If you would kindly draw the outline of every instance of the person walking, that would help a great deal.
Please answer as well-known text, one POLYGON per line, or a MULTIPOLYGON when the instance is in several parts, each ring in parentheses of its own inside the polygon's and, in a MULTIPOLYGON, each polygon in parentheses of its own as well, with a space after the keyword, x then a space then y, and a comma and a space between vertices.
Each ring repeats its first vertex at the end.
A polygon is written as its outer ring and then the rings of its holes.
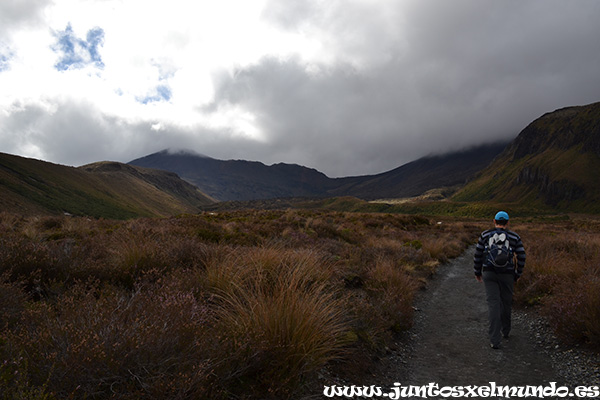
POLYGON ((521 276, 525 265, 526 255, 522 240, 518 234, 508 229, 509 215, 504 211, 499 211, 494 218, 494 227, 481 233, 474 253, 474 271, 476 280, 484 283, 488 308, 489 327, 488 331, 491 349, 500 349, 501 336, 508 340, 511 328, 511 313, 514 284, 521 276))

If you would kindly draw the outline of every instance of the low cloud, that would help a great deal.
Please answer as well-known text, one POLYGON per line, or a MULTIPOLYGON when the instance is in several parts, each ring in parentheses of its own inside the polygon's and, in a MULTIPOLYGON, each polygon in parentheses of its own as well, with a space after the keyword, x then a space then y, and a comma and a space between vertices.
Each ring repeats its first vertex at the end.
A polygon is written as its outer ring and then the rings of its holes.
MULTIPOLYGON (((313 165, 333 176, 375 173, 390 169, 425 155, 457 150, 469 146, 514 138, 529 122, 546 112, 565 106, 583 104, 599 100, 600 85, 591 66, 600 67, 599 28, 588 11, 571 7, 561 2, 496 3, 465 1, 454 3, 425 2, 411 4, 392 13, 400 28, 389 23, 389 16, 375 7, 364 9, 364 4, 333 2, 327 12, 315 18, 316 2, 298 3, 289 8, 276 7, 268 16, 287 29, 328 30, 329 38, 339 42, 331 46, 340 53, 336 63, 316 65, 300 58, 282 59, 266 57, 254 65, 239 69, 220 82, 214 103, 234 104, 256 115, 259 129, 266 133, 272 152, 259 156, 270 161, 278 158, 313 165), (356 26, 360 37, 345 34, 351 26, 356 26), (566 32, 555 28, 559 22, 568 27, 566 32), (369 23, 359 25, 360 15, 369 23)), ((588 2, 587 6, 595 9, 598 16, 599 7, 588 2)))
POLYGON ((233 158, 232 154, 241 155, 246 153, 257 154, 257 143, 249 138, 241 137, 236 133, 223 129, 207 129, 201 126, 190 128, 166 123, 154 124, 143 121, 132 121, 104 114, 98 111, 92 102, 67 99, 50 103, 15 104, 12 108, 10 115, 0 115, 0 141, 3 147, 1 151, 46 160, 69 160, 65 162, 59 162, 67 165, 78 166, 101 160, 108 160, 126 162, 168 148, 191 149, 202 149, 202 153, 217 158, 233 158))
POLYGON ((104 159, 127 161, 166 148, 187 148, 215 158, 259 160, 265 163, 290 162, 317 168, 331 177, 370 174, 390 170, 420 157, 515 137, 530 121, 553 109, 599 101, 600 38, 600 4, 595 0, 580 0, 575 7, 561 0, 504 1, 458 0, 450 2, 415 0, 392 2, 385 0, 295 0, 258 2, 227 2, 215 9, 207 2, 193 9, 183 0, 168 6, 148 5, 144 19, 131 26, 141 11, 131 2, 89 0, 85 6, 60 0, 26 0, 0 3, 0 106, 0 150, 75 166, 104 159))

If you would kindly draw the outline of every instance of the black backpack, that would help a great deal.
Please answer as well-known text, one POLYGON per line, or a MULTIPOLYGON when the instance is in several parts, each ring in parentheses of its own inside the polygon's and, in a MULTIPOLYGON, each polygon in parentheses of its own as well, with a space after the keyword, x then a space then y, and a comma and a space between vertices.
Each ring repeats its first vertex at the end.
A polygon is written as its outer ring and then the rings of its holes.
POLYGON ((490 236, 486 245, 487 259, 492 266, 499 268, 504 268, 510 265, 513 254, 513 251, 510 244, 507 232, 496 232, 490 236))

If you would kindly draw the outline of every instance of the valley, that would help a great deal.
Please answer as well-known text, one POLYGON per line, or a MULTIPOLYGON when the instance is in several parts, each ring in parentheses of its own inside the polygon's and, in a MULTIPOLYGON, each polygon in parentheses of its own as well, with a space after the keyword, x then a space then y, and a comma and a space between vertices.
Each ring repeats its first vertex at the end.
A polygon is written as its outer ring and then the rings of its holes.
MULTIPOLYGON (((551 379, 564 384, 600 385, 600 270, 600 226, 597 171, 598 104, 552 111, 529 124, 509 146, 481 148, 420 159, 380 175, 331 179, 318 171, 295 165, 221 161, 188 154, 155 153, 144 162, 168 162, 164 170, 103 160, 76 168, 0 153, 0 372, 0 391, 5 398, 165 398, 184 399, 207 398, 267 399, 317 398, 325 385, 355 383, 390 385, 397 379, 416 385, 435 378, 439 384, 465 384, 467 372, 476 373, 483 362, 498 370, 508 362, 514 369, 501 384, 542 384, 551 379), (515 294, 516 336, 500 353, 489 354, 482 305, 468 309, 469 301, 482 302, 482 293, 472 275, 472 245, 498 209, 506 209, 525 244, 528 262, 515 294), (176 171, 183 164, 189 172, 176 171)), ((499 381, 504 375, 487 374, 499 381)))

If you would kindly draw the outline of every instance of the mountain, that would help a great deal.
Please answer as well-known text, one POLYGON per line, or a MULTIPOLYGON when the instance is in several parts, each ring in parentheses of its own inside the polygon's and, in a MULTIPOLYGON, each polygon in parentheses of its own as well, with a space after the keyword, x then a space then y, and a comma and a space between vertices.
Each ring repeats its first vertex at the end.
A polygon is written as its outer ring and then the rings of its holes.
POLYGON ((201 206, 212 204, 214 200, 200 192, 196 187, 180 179, 176 174, 164 171, 153 170, 114 162, 100 162, 77 168, 6 154, 0 152, 0 206, 3 211, 33 214, 57 214, 64 213, 111 218, 127 218, 141 216, 166 216, 188 212, 197 212, 201 206))
POLYGON ((484 169, 467 185, 455 194, 453 199, 459 201, 494 201, 580 212, 600 212, 600 181, 597 176, 600 169, 600 102, 588 105, 564 108, 545 114, 528 125, 494 162, 484 169))
POLYGON ((226 161, 184 152, 173 152, 165 150, 132 161, 128 164, 175 172, 184 179, 193 184, 212 197, 221 201, 265 199, 269 198, 322 196, 327 190, 335 187, 334 181, 319 171, 293 164, 286 164, 282 163, 268 166, 260 162, 237 160, 230 160, 226 161))
POLYGON ((353 196, 361 199, 370 200, 386 198, 398 198, 413 197, 421 195, 429 190, 437 188, 446 188, 465 184, 468 179, 485 167, 499 154, 503 151, 508 143, 498 143, 479 146, 464 150, 443 155, 428 156, 409 163, 387 172, 377 175, 339 179, 340 186, 328 192, 331 194, 345 196, 353 196))
POLYGON ((489 162, 505 148, 506 143, 475 147, 471 149, 444 155, 428 156, 381 174, 342 178, 330 178, 317 170, 297 165, 280 163, 269 166, 262 163, 240 160, 220 160, 183 152, 173 152, 165 150, 131 161, 131 165, 167 170, 174 172, 212 197, 221 201, 241 201, 293 197, 315 197, 352 196, 368 200, 384 198, 410 197, 419 195, 431 189, 464 184, 469 177, 486 166, 489 162))

